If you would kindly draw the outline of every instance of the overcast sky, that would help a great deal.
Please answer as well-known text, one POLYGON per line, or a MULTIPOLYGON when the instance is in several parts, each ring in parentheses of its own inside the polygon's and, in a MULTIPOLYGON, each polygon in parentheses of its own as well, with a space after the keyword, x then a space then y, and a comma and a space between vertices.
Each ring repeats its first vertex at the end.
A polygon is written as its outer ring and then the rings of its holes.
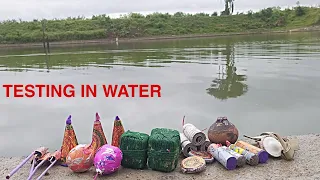
MULTIPOLYGON (((191 13, 196 12, 211 12, 215 11, 220 12, 224 9, 224 0, 0 0, 0 20, 17 19, 27 20, 47 18, 47 19, 58 18, 65 18, 70 16, 75 17, 79 15, 81 16, 90 17, 93 15, 103 14, 107 14, 112 17, 116 17, 120 14, 124 14, 132 12, 148 13, 153 12, 167 12, 171 13, 179 11, 187 12, 191 13)), ((252 10, 258 10, 267 7, 277 6, 284 7, 293 6, 296 4, 296 0, 235 0, 235 12, 238 12, 252 10)), ((316 5, 320 4, 320 0, 300 0, 300 5, 316 5)))

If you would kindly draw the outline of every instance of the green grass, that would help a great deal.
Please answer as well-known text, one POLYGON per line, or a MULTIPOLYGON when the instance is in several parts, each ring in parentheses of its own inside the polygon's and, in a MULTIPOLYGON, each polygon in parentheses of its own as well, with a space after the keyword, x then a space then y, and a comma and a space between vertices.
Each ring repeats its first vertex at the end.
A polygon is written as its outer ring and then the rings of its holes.
POLYGON ((297 28, 307 26, 316 25, 320 25, 320 8, 304 8, 306 13, 304 16, 298 17, 293 14, 290 15, 289 18, 290 21, 288 23, 289 27, 293 27, 297 28))
MULTIPOLYGON (((183 35, 204 34, 227 33, 274 30, 283 30, 310 26, 315 25, 320 25, 320 8, 310 7, 302 7, 305 15, 297 16, 296 9, 298 8, 281 10, 277 8, 267 8, 255 13, 241 14, 226 16, 217 16, 201 13, 193 15, 181 13, 177 13, 173 15, 167 14, 156 13, 145 16, 139 14, 133 13, 117 19, 112 19, 105 15, 94 16, 91 18, 70 18, 58 20, 50 20, 46 21, 46 34, 50 41, 90 40, 99 39, 129 38, 160 36, 183 35)), ((17 43, 21 43, 42 42, 42 28, 40 20, 35 20, 30 22, 10 20, 6 21, 0 23, 0 44, 17 43)))

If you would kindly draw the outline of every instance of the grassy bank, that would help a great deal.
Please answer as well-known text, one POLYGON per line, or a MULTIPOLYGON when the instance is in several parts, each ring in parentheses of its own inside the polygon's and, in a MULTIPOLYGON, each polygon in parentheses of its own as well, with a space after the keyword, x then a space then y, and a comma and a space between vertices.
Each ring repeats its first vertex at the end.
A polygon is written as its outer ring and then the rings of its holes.
MULTIPOLYGON (((94 16, 91 18, 70 18, 59 20, 49 20, 45 21, 46 26, 45 35, 51 42, 86 40, 114 40, 117 36, 121 39, 160 37, 186 36, 212 34, 239 33, 252 33, 270 31, 278 31, 320 25, 320 8, 310 7, 297 7, 295 8, 282 10, 278 8, 267 8, 255 13, 251 12, 244 14, 240 14, 225 16, 217 16, 215 12, 211 15, 202 13, 192 15, 178 12, 173 15, 167 14, 156 13, 145 16, 140 14, 132 13, 119 18, 113 19, 105 15, 94 16)), ((42 32, 42 24, 40 20, 36 20, 29 22, 12 20, 0 23, 0 44, 12 44, 35 43, 42 42, 43 35, 42 32)))

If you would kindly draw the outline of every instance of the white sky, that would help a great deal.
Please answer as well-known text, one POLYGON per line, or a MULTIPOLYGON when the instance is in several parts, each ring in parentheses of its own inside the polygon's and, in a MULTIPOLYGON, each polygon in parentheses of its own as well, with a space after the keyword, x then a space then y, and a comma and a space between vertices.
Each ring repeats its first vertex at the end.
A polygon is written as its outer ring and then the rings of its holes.
MULTIPOLYGON (((215 11, 220 12, 224 10, 224 0, 0 0, 0 21, 11 19, 18 19, 27 20, 47 18, 46 19, 73 17, 81 16, 90 17, 93 15, 106 14, 112 17, 117 17, 121 14, 126 14, 132 12, 148 13, 157 12, 166 12, 173 13, 179 11, 191 13, 198 12, 204 12, 211 13, 215 11)), ((296 5, 296 0, 235 0, 235 12, 241 12, 251 10, 257 10, 272 6, 289 7, 296 5)), ((313 5, 317 6, 320 4, 320 0, 300 0, 300 5, 313 5)))

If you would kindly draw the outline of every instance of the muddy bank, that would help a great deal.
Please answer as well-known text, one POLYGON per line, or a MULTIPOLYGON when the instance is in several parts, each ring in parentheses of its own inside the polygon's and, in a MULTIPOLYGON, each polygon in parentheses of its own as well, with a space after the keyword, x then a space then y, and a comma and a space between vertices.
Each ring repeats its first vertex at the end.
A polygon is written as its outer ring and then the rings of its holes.
MULTIPOLYGON (((312 31, 320 31, 320 26, 315 26, 311 27, 307 27, 289 30, 270 31, 248 32, 229 33, 213 34, 203 34, 183 35, 161 36, 146 37, 134 38, 119 38, 118 43, 125 42, 138 42, 157 41, 161 41, 179 39, 202 38, 215 37, 234 36, 245 35, 264 34, 268 34, 273 33, 271 34, 282 33, 307 32, 312 31)), ((71 46, 92 45, 99 45, 107 44, 116 43, 114 39, 97 39, 95 40, 80 40, 66 41, 54 42, 50 42, 50 47, 67 47, 71 46)), ((0 48, 2 49, 7 48, 16 48, 39 47, 43 47, 43 43, 18 43, 16 44, 0 44, 0 48)))
MULTIPOLYGON (((119 43, 128 42, 138 42, 157 41, 161 41, 179 39, 199 38, 216 37, 231 36, 240 35, 244 35, 257 34, 268 33, 266 32, 244 32, 240 33, 234 33, 212 34, 205 34, 183 35, 161 36, 144 37, 134 38, 119 38, 118 41, 119 43)), ((78 40, 66 41, 54 42, 50 42, 50 46, 53 47, 66 47, 71 46, 88 45, 92 45, 115 44, 115 39, 96 39, 94 40, 78 40)), ((19 43, 17 44, 0 44, 0 48, 16 48, 35 47, 43 47, 43 43, 19 43)), ((280 33, 284 33, 285 32, 279 31, 280 33)), ((277 32, 272 32, 275 33, 277 32)))
MULTIPOLYGON (((180 180, 193 180, 197 179, 201 180, 224 179, 250 179, 254 180, 267 179, 273 179, 296 180, 294 179, 309 180, 320 179, 320 158, 318 148, 320 145, 320 134, 309 134, 311 135, 293 136, 288 138, 298 138, 300 144, 300 148, 296 153, 294 161, 287 161, 279 159, 269 159, 268 164, 263 164, 253 167, 246 165, 246 166, 232 171, 228 171, 223 168, 223 166, 216 162, 214 164, 208 165, 206 170, 199 174, 191 175, 181 174, 179 167, 173 172, 169 173, 163 173, 150 170, 143 170, 121 169, 117 172, 115 174, 98 178, 100 179, 129 180, 171 180, 175 179, 180 180)), ((55 166, 49 171, 49 175, 44 177, 43 179, 58 180, 65 179, 63 180, 93 179, 94 174, 94 167, 89 172, 78 174, 73 173, 67 168, 59 166, 55 166)), ((12 158, 0 157, 0 174, 5 180, 5 177, 23 158, 12 157, 12 158)), ((24 168, 17 172, 11 179, 15 180, 26 179, 29 172, 30 164, 26 164, 24 168)), ((34 178, 35 178, 44 170, 39 170, 34 178)))

